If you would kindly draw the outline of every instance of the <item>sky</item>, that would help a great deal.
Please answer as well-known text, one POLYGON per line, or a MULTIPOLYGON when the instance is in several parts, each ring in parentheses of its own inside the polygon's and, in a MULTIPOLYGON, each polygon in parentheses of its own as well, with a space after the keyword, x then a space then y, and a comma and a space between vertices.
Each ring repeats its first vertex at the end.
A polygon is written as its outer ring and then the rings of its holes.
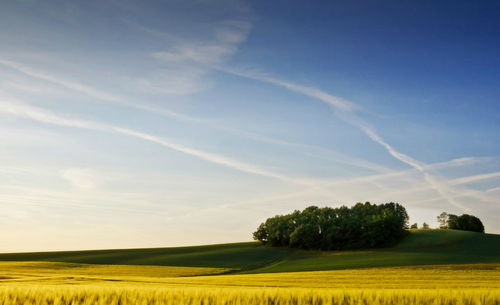
POLYGON ((0 3, 0 252, 157 247, 251 241, 253 231, 266 218, 312 205, 335 207, 368 201, 374 203, 399 202, 407 208, 411 221, 437 226, 436 216, 443 212, 478 215, 489 233, 500 233, 500 25, 498 1, 319 1, 314 6, 306 1, 231 1, 227 0, 157 1, 58 1, 13 0, 0 3))

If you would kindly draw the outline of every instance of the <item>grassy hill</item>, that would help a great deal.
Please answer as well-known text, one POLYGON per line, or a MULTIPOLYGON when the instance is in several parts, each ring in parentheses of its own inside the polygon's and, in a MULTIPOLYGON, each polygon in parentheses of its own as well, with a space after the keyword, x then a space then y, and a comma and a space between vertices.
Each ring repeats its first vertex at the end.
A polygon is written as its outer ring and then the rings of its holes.
POLYGON ((226 268, 243 270, 254 269, 284 258, 291 251, 287 249, 264 247, 256 242, 248 242, 244 243, 238 243, 185 247, 163 248, 129 249, 107 250, 75 251, 51 252, 0 254, 0 261, 44 261, 95 264, 122 265, 147 265, 201 267, 226 268))
POLYGON ((253 270, 250 272, 274 272, 328 270, 360 268, 377 267, 449 264, 500 263, 500 235, 486 234, 452 230, 415 230, 395 247, 391 248, 360 251, 325 252, 319 251, 294 251, 288 256, 270 265, 253 270))
POLYGON ((369 250, 329 252, 319 251, 292 250, 285 248, 276 248, 266 247, 254 242, 188 247, 141 249, 79 251, 26 253, 0 254, 0 261, 45 261, 96 264, 145 265, 203 267, 227 268, 247 273, 299 271, 327 270, 392 266, 428 265, 439 264, 457 264, 500 263, 500 235, 487 234, 450 230, 417 230, 410 233, 400 244, 392 248, 369 250))

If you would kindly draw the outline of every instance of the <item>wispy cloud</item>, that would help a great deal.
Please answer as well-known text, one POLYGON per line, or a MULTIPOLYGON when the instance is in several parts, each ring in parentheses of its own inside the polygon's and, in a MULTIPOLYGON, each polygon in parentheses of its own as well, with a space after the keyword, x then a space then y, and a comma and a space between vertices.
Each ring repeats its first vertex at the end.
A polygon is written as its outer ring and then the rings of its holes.
POLYGON ((247 71, 243 71, 221 67, 218 67, 220 71, 247 78, 276 85, 318 100, 332 107, 337 110, 336 114, 343 120, 365 133, 371 140, 385 148, 388 153, 396 159, 412 167, 420 172, 425 181, 452 205, 466 211, 470 209, 456 201, 453 193, 460 191, 453 189, 448 182, 433 176, 427 171, 428 165, 409 156, 399 151, 382 138, 379 134, 356 113, 359 107, 353 103, 314 87, 303 86, 269 76, 261 72, 247 71))
MULTIPOLYGON (((384 140, 372 127, 367 124, 356 114, 361 108, 350 102, 316 88, 298 85, 259 73, 241 72, 233 70, 218 68, 226 72, 253 79, 274 84, 295 92, 317 99, 338 110, 339 117, 362 131, 372 140, 385 148, 389 154, 398 160, 420 171, 424 179, 431 186, 444 198, 451 204, 465 210, 469 209, 454 200, 457 190, 453 189, 449 183, 439 178, 432 176, 429 172, 429 165, 414 159, 409 156, 398 151, 384 140)), ((97 89, 81 83, 54 76, 10 60, 0 59, 0 63, 27 75, 39 79, 53 83, 68 89, 73 90, 104 101, 122 104, 131 107, 151 112, 156 114, 186 121, 208 124, 214 127, 233 132, 261 141, 282 145, 295 146, 300 145, 275 139, 242 130, 220 126, 216 123, 182 114, 163 108, 130 102, 123 98, 97 89)), ((170 142, 166 143, 161 139, 126 129, 120 128, 118 132, 145 139, 201 158, 208 159, 229 167, 238 168, 244 171, 288 181, 298 182, 297 180, 250 166, 243 163, 216 156, 181 146, 174 145, 170 142)), ((210 65, 220 62, 224 52, 219 53, 220 57, 215 52, 204 57, 192 50, 197 48, 188 48, 183 50, 178 48, 174 56, 167 60, 173 62, 188 61, 204 65, 210 65)), ((358 160, 354 158, 341 158, 345 163, 382 172, 388 172, 389 170, 362 160, 358 160)), ((47 113, 44 117, 40 117, 39 113, 30 113, 33 119, 44 121, 53 114, 47 113)), ((453 161, 456 162, 468 162, 467 157, 453 161)), ((65 118, 58 118, 60 124, 65 118)), ((89 128, 83 124, 79 128, 89 128)), ((81 124, 85 122, 76 121, 81 124)), ((76 123, 70 119, 71 123, 76 123)))
POLYGON ((96 188, 96 179, 91 169, 87 168, 68 168, 62 173, 62 177, 68 181, 72 185, 80 189, 87 190, 96 188))
MULTIPOLYGON (((430 185, 444 198, 451 204, 464 210, 468 209, 456 201, 453 194, 457 190, 452 190, 450 184, 428 173, 428 165, 398 151, 384 140, 374 129, 355 114, 360 108, 353 103, 315 88, 298 85, 262 74, 255 74, 247 72, 241 72, 233 70, 222 69, 226 72, 253 79, 274 84, 319 100, 338 110, 339 117, 362 131, 372 140, 385 148, 391 156, 421 172, 425 181, 430 185)), ((104 101, 117 103, 151 112, 157 114, 187 121, 210 124, 217 128, 216 124, 181 114, 162 108, 130 102, 118 96, 107 93, 81 83, 57 77, 9 60, 0 59, 0 63, 32 77, 53 83, 104 101)), ((228 163, 212 155, 206 155, 196 150, 192 150, 182 147, 170 147, 203 158, 208 158, 226 166, 243 169, 244 171, 285 180, 290 180, 280 175, 242 165, 234 161, 228 163)), ((213 54, 206 57, 199 57, 196 52, 192 53, 186 49, 169 60, 174 61, 192 61, 206 65, 218 62, 218 57, 213 54)), ((294 144, 243 131, 237 131, 242 135, 266 142, 273 142, 277 144, 293 146, 294 144)), ((358 160, 348 160, 344 158, 346 163, 365 168, 388 172, 384 169, 373 165, 369 162, 358 160)), ((120 128, 120 133, 128 133, 133 136, 151 140, 150 136, 120 128)), ((48 116, 42 118, 32 113, 34 119, 43 120, 48 116)), ((467 162, 467 158, 457 160, 454 162, 467 162)), ((155 142, 166 146, 163 142, 155 138, 155 142)), ((83 129, 88 127, 79 126, 83 129)))
POLYGON ((470 211, 470 209, 456 201, 454 195, 453 197, 453 192, 447 183, 443 181, 438 178, 431 175, 427 172, 427 168, 429 168, 429 166, 422 162, 416 160, 407 155, 397 151, 394 147, 390 145, 377 134, 372 128, 367 126, 362 123, 355 123, 355 126, 359 127, 368 137, 385 148, 391 156, 400 161, 416 169, 421 172, 425 181, 444 198, 451 204, 465 211, 470 211))
POLYGON ((0 64, 4 65, 11 68, 23 73, 29 76, 40 79, 71 89, 102 100, 114 102, 120 102, 121 99, 117 97, 80 83, 81 82, 72 81, 62 78, 57 77, 29 67, 16 62, 0 58, 0 64))
MULTIPOLYGON (((365 182, 382 181, 385 179, 400 179, 404 176, 409 176, 419 171, 414 168, 406 169, 407 170, 392 171, 385 173, 373 175, 368 175, 359 177, 344 179, 340 179, 336 181, 331 181, 322 186, 326 186, 338 184, 349 184, 359 182, 365 182)), ((479 158, 470 157, 466 158, 462 158, 454 159, 448 161, 426 164, 425 166, 426 170, 433 170, 444 169, 454 167, 460 167, 468 165, 475 164, 484 160, 484 158, 479 158)))
POLYGON ((235 75, 256 80, 273 84, 304 95, 314 98, 343 111, 352 111, 360 108, 358 106, 337 96, 328 93, 322 90, 312 87, 304 86, 276 78, 261 72, 251 71, 242 71, 219 66, 214 68, 218 70, 235 75))
POLYGON ((209 39, 205 41, 201 40, 191 41, 183 41, 176 44, 168 50, 156 52, 152 53, 152 56, 161 60, 162 62, 170 64, 185 64, 200 65, 208 68, 212 65, 219 64, 225 60, 236 52, 239 44, 245 41, 252 27, 249 22, 241 20, 226 20, 215 25, 213 31, 213 36, 209 39))
MULTIPOLYGON (((409 204, 409 208, 419 207, 426 203, 442 200, 442 196, 436 197, 434 192, 426 192, 434 189, 423 181, 418 181, 415 176, 417 170, 413 169, 394 171, 389 173, 348 179, 344 179, 323 183, 318 183, 313 186, 287 192, 230 202, 193 211, 193 213, 204 213, 208 210, 218 210, 237 209, 243 207, 261 210, 266 214, 277 213, 292 208, 301 208, 304 201, 308 201, 312 204, 319 205, 325 204, 336 205, 351 203, 357 200, 361 201, 370 200, 382 200, 382 198, 394 198, 396 194, 401 203, 409 204), (368 189, 369 185, 375 185, 376 189, 368 189), (310 202, 310 198, 316 198, 315 202, 310 202), (419 193, 418 197, 411 193, 419 193)), ((443 162, 427 164, 427 169, 431 170, 460 167, 484 161, 486 158, 460 158, 443 162)), ((453 194, 456 200, 471 193, 453 194)))
POLYGON ((158 64, 159 69, 145 77, 139 78, 137 82, 147 90, 153 90, 164 93, 171 94, 184 94, 197 92, 207 87, 207 82, 206 77, 214 65, 218 65, 226 61, 237 52, 239 45, 245 41, 252 27, 251 23, 245 20, 225 20, 214 25, 211 35, 207 37, 201 37, 195 40, 181 40, 165 50, 153 52, 150 55, 158 64))
MULTIPOLYGON (((54 75, 23 64, 18 62, 13 61, 0 58, 0 64, 1 64, 31 77, 51 83, 96 99, 100 101, 110 102, 124 105, 125 106, 150 112, 158 115, 194 122, 200 122, 204 121, 203 119, 192 117, 170 110, 164 107, 157 107, 149 105, 146 103, 141 104, 132 102, 120 96, 96 89, 96 88, 75 80, 68 80, 67 78, 54 75)), ((21 83, 17 83, 14 88, 30 92, 33 90, 31 85, 24 85, 21 83)), ((35 92, 40 93, 44 92, 35 92)))
POLYGON ((492 192, 498 192, 500 191, 500 187, 496 187, 488 189, 485 191, 489 193, 492 192))
POLYGON ((114 132, 156 143, 168 148, 190 155, 197 157, 206 161, 221 165, 244 172, 277 179, 288 182, 299 184, 310 184, 310 181, 293 178, 261 168, 261 167, 231 159, 224 156, 219 155, 192 148, 149 134, 117 126, 105 124, 97 122, 61 116, 37 107, 21 104, 18 102, 1 101, 0 113, 8 114, 26 118, 45 123, 63 126, 102 131, 114 132))
POLYGON ((482 157, 461 157, 463 158, 459 158, 453 159, 449 161, 441 162, 433 164, 425 164, 425 166, 424 166, 426 170, 435 170, 439 169, 443 167, 454 166, 463 166, 475 164, 484 161, 488 161, 488 158, 482 157))
POLYGON ((489 173, 476 175, 455 179, 450 181, 450 183, 454 185, 465 184, 493 178, 500 177, 500 172, 492 172, 494 173, 489 173))
MULTIPOLYGON (((309 145, 295 143, 279 139, 233 127, 226 126, 214 121, 183 114, 163 107, 152 106, 147 103, 136 103, 120 96, 97 89, 81 82, 66 79, 37 69, 24 64, 0 58, 0 63, 28 76, 54 84, 62 87, 97 99, 103 101, 115 103, 149 112, 153 114, 187 122, 201 124, 227 132, 262 142, 278 145, 304 149, 308 151, 313 150, 322 150, 327 152, 336 156, 336 161, 345 164, 378 172, 388 172, 392 170, 383 166, 367 161, 345 155, 333 150, 309 145)), ((32 91, 33 85, 26 86, 19 84, 15 88, 27 91, 32 91)), ((332 101, 337 97, 329 96, 332 101)))

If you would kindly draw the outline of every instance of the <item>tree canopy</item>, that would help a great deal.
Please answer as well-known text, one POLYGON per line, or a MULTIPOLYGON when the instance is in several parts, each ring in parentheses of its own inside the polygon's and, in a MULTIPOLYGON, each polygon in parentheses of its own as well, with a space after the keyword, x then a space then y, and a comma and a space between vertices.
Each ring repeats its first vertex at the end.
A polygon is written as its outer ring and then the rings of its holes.
POLYGON ((321 208, 314 206, 307 207, 302 211, 296 210, 290 214, 274 216, 263 222, 253 234, 254 239, 273 246, 286 246, 294 248, 332 250, 382 247, 394 244, 407 234, 408 222, 409 218, 405 208, 398 203, 372 204, 367 202, 354 204, 351 208, 344 206, 337 208, 325 207, 321 208))
POLYGON ((479 232, 484 233, 485 231, 484 226, 479 218, 471 215, 466 214, 462 214, 461 216, 450 214, 443 212, 437 217, 440 224, 440 228, 447 229, 463 230, 468 231, 479 232))
POLYGON ((484 226, 480 219, 475 216, 470 215, 466 214, 463 214, 459 216, 443 212, 437 217, 439 224, 440 229, 447 229, 468 231, 484 233, 484 226))

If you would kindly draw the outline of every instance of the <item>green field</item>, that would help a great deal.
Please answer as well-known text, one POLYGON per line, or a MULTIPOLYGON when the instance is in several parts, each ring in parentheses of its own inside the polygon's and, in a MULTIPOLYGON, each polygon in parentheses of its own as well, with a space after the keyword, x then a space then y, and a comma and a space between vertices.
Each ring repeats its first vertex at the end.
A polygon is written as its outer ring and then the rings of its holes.
POLYGON ((290 253, 287 249, 264 247, 255 242, 249 242, 245 243, 240 243, 200 246, 167 248, 133 249, 84 251, 52 252, 0 254, 0 261, 45 261, 79 263, 91 264, 122 265, 145 265, 168 266, 206 267, 217 268, 225 268, 237 270, 250 270, 264 266, 283 259, 290 253))
POLYGON ((462 231, 448 230, 419 230, 413 232, 394 248, 361 251, 339 252, 304 251, 295 251, 290 255, 275 263, 252 271, 253 272, 278 272, 346 269, 379 267, 427 265, 455 264, 500 263, 500 235, 486 234, 462 231))
POLYGON ((334 252, 295 250, 262 246, 254 242, 188 247, 139 249, 80 251, 28 253, 0 254, 0 261, 46 261, 90 264, 123 265, 146 265, 223 268, 227 271, 247 273, 278 272, 305 271, 347 269, 392 266, 402 266, 448 264, 500 263, 500 235, 486 234, 452 230, 417 230, 410 233, 400 244, 392 248, 334 252))

